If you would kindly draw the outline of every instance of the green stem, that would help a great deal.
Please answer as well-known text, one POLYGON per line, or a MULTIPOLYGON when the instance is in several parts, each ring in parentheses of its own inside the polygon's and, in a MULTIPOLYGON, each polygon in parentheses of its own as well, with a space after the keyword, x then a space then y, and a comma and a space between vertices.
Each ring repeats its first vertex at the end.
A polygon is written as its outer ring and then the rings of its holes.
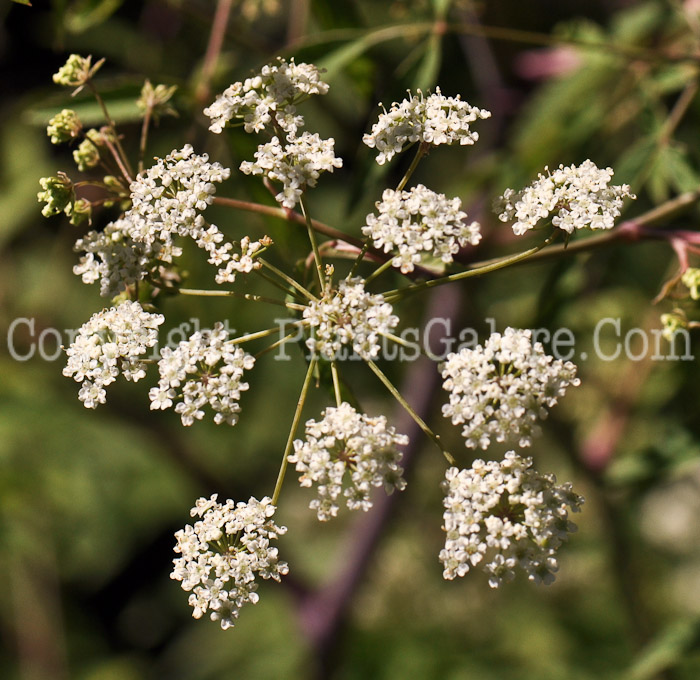
POLYGON ((262 263, 264 267, 265 267, 274 273, 298 291, 310 301, 317 301, 318 299, 303 286, 273 265, 262 258, 258 258, 258 261, 262 263))
MULTIPOLYGON (((451 23, 442 25, 441 30, 446 33, 473 35, 494 40, 544 46, 557 46, 568 45, 592 52, 596 54, 606 53, 631 60, 640 60, 655 63, 697 63, 697 57, 692 51, 684 54, 671 54, 669 49, 665 53, 651 49, 602 41, 565 38, 544 33, 471 23, 451 23)), ((301 48, 342 41, 361 40, 367 49, 375 45, 395 39, 417 38, 435 31, 435 21, 408 23, 378 28, 368 33, 366 29, 337 29, 320 32, 306 38, 293 46, 297 51, 301 48)))
POLYGON ((283 292, 287 295, 293 296, 298 299, 302 299, 299 293, 296 289, 294 289, 287 287, 281 283, 271 276, 267 274, 259 269, 255 269, 254 273, 262 278, 283 292))
POLYGON ((318 359, 312 358, 309 364, 295 412, 292 423, 275 487, 272 498, 272 504, 276 506, 278 501, 288 464, 288 457, 291 452, 294 440, 301 416, 303 408, 316 364, 318 359))
POLYGON ((115 158, 126 178, 131 184, 133 172, 130 165, 119 138, 115 123, 111 117, 104 101, 98 91, 92 80, 88 80, 87 84, 101 109, 109 127, 114 137, 118 154, 115 154, 115 158))
POLYGON ((153 109, 149 104, 145 112, 141 130, 139 150, 138 170, 140 174, 144 168, 144 161, 147 143, 149 128, 153 109))
POLYGON ((402 338, 391 333, 384 332, 380 332, 380 334, 387 339, 410 350, 414 351, 417 349, 420 354, 427 357, 432 358, 429 353, 422 348, 419 343, 412 343, 402 338))
MULTIPOLYGON (((612 229, 596 235, 564 244, 556 244, 543 249, 530 257, 529 262, 536 262, 554 259, 563 255, 573 255, 598 249, 619 242, 635 242, 648 238, 645 234, 627 227, 647 227, 659 225, 682 213, 700 200, 700 189, 694 191, 686 192, 636 217, 632 218, 612 229)), ((499 262, 500 258, 470 264, 469 270, 476 269, 499 262)))
POLYGON ((306 309, 304 305, 282 301, 254 294, 250 294, 227 290, 213 290, 193 289, 181 288, 177 290, 181 295, 208 297, 233 297, 258 302, 263 302, 296 310, 301 310, 306 309))
POLYGON ((291 333, 277 341, 268 347, 262 350, 254 355, 256 360, 262 356, 282 345, 286 342, 293 339, 297 337, 297 331, 291 333))
POLYGON ((314 256, 320 287, 321 295, 325 294, 326 288, 326 283, 323 271, 323 264, 319 250, 315 232, 306 208, 303 196, 300 196, 299 202, 305 221, 314 256))
POLYGON ((541 244, 518 254, 498 259, 479 267, 475 267, 454 274, 408 286, 404 288, 392 290, 384 294, 385 301, 392 302, 412 293, 468 278, 475 277, 513 265, 530 257, 550 244, 556 237, 558 233, 554 232, 541 244))
MULTIPOLYGON (((284 220, 306 225, 307 221, 303 215, 292 210, 224 197, 215 196, 213 200, 214 205, 215 204, 277 218, 284 220)), ((364 244, 363 240, 349 235, 324 223, 311 219, 310 222, 314 230, 332 239, 338 240, 349 244, 361 249, 364 244)))
POLYGON ((354 277, 358 270, 359 266, 367 252, 369 248, 369 240, 364 242, 364 243, 357 257, 354 262, 352 267, 346 278, 348 280, 354 277))
MULTIPOLYGON (((241 344, 249 341, 261 338, 267 337, 275 333, 280 331, 280 326, 275 327, 271 328, 241 336, 240 337, 228 340, 226 344, 235 345, 241 344)), ((301 322, 294 322, 297 323, 303 323, 301 322)))
POLYGON ((365 279, 365 287, 373 280, 383 273, 386 270, 391 268, 393 264, 393 258, 388 260, 381 265, 372 273, 365 279))
POLYGON ((443 454, 450 465, 456 465, 455 459, 443 446, 439 435, 435 434, 423 420, 407 402, 396 388, 386 376, 373 361, 367 361, 370 368, 394 397, 408 413, 425 434, 433 441, 443 454))
POLYGON ((422 158, 426 153, 430 145, 425 142, 421 142, 418 147, 417 151, 407 171, 397 186, 396 191, 402 191, 406 185, 422 158))
POLYGON ((335 398, 337 407, 341 407, 340 406, 342 402, 339 377, 338 373, 337 364, 334 360, 331 363, 331 371, 333 383, 335 398))

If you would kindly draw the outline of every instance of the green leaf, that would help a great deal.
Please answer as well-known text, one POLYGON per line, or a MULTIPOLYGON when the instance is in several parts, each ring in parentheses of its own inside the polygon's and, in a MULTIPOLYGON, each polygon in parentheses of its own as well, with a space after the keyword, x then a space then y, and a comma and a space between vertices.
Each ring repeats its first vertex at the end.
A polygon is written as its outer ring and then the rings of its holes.
POLYGON ((441 45, 441 36, 437 34, 432 34, 428 40, 425 52, 417 72, 414 82, 414 86, 418 89, 425 91, 435 86, 441 63, 442 58, 441 45))
POLYGON ((362 38, 350 42, 346 44, 334 51, 327 57, 318 61, 318 66, 325 70, 327 79, 332 81, 336 74, 361 55, 372 45, 364 35, 362 38))
POLYGON ((680 193, 696 190, 700 183, 700 179, 697 173, 688 160, 686 153, 676 146, 667 148, 664 160, 670 184, 680 193))
MULTIPOLYGON (((136 97, 117 98, 109 99, 105 103, 113 120, 118 124, 137 121, 141 119, 141 113, 136 103, 136 97)), ((70 108, 75 111, 85 126, 97 126, 105 124, 104 115, 99 105, 91 100, 80 102, 70 103, 70 108)), ((54 116, 59 108, 52 105, 52 107, 40 107, 27 110, 25 114, 25 119, 28 124, 45 126, 50 118, 54 116)))
POLYGON ((452 0, 433 0, 432 2, 436 18, 439 19, 444 19, 446 16, 452 3, 452 0))
POLYGON ((334 75, 373 46, 387 41, 424 34, 430 31, 432 25, 427 24, 400 25, 388 26, 369 32, 333 51, 326 58, 317 61, 317 65, 326 71, 328 80, 332 80, 334 75))
POLYGON ((47 137, 15 120, 6 124, 0 136, 0 166, 2 170, 0 181, 0 193, 3 197, 3 217, 0 223, 0 248, 15 235, 34 218, 40 221, 40 209, 36 196, 39 189, 39 177, 55 172, 54 164, 49 163, 47 151, 50 147, 47 137))
POLYGON ((658 677, 660 673, 677 665, 687 653, 696 648, 700 640, 700 619, 690 619, 692 620, 677 621, 670 625, 657 636, 642 652, 640 657, 624 677, 624 680, 651 680, 658 677))
POLYGON ((121 5, 124 0, 79 0, 69 8, 64 17, 64 23, 66 30, 75 34, 82 33, 96 25, 100 24, 110 17, 121 5))
POLYGON ((31 4, 30 0, 11 0, 14 2, 28 6, 31 6, 31 4))

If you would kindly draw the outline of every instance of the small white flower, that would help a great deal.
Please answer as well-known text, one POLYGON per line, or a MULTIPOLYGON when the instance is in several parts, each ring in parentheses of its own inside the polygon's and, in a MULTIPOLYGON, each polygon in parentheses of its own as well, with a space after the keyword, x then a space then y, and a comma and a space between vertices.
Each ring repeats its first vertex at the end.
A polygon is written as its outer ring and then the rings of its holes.
POLYGON ((393 427, 388 426, 385 416, 371 417, 357 412, 348 403, 342 403, 338 408, 326 408, 321 421, 310 420, 306 424, 306 436, 304 441, 298 440, 294 441, 294 453, 289 456, 289 462, 296 464, 296 469, 300 474, 300 484, 304 487, 317 486, 318 498, 312 500, 309 507, 316 511, 320 521, 326 521, 338 514, 340 496, 345 496, 347 508, 367 510, 373 506, 370 497, 371 488, 383 486, 389 494, 395 489, 404 490, 406 483, 402 476, 403 471, 398 462, 401 454, 396 447, 408 444, 408 437, 397 433, 393 427))
POLYGON ((313 330, 313 336, 307 340, 306 345, 311 351, 331 360, 338 358, 342 348, 348 346, 363 359, 370 360, 377 356, 380 348, 378 336, 390 332, 398 323, 398 317, 394 315, 391 305, 385 301, 382 295, 369 293, 365 290, 363 278, 355 278, 341 281, 337 289, 329 289, 324 297, 318 301, 312 301, 304 311, 303 316, 313 330))
POLYGON ((479 119, 490 118, 490 112, 470 105, 459 97, 445 97, 437 87, 435 93, 425 97, 421 92, 399 103, 394 103, 389 110, 380 115, 377 123, 372 126, 371 134, 364 134, 363 142, 371 148, 376 148, 378 152, 376 162, 381 165, 403 150, 405 145, 417 142, 423 142, 435 146, 442 144, 473 145, 478 139, 478 133, 471 130, 470 124, 479 119))
POLYGON ((446 533, 445 546, 438 557, 444 566, 443 578, 451 580, 466 573, 477 564, 490 576, 489 585, 494 588, 512 579, 517 567, 526 572, 529 579, 537 583, 551 584, 558 567, 555 556, 558 549, 576 527, 568 518, 568 510, 578 512, 584 499, 573 492, 570 484, 557 485, 554 475, 539 473, 532 469, 532 458, 522 458, 510 450, 501 463, 475 460, 470 469, 449 468, 442 486, 446 494, 444 501, 443 529, 446 533))
POLYGON ((249 237, 245 236, 239 244, 240 254, 236 253, 232 253, 225 266, 219 269, 215 279, 217 283, 231 282, 235 281, 236 273, 249 273, 255 269, 259 269, 262 265, 259 260, 254 259, 256 254, 263 246, 262 241, 251 241, 249 237))
POLYGON ((174 350, 166 347, 161 352, 161 357, 158 363, 160 377, 159 386, 150 389, 151 410, 170 408, 176 401, 175 410, 181 417, 182 425, 191 426, 195 420, 201 420, 204 415, 203 407, 207 405, 215 412, 214 423, 236 425, 240 409, 239 400, 242 392, 248 389, 248 383, 242 381, 244 370, 250 370, 256 362, 254 358, 239 348, 228 345, 228 334, 222 323, 216 323, 212 331, 195 333, 186 341, 182 341, 174 350))
POLYGON ((145 366, 141 357, 157 342, 158 334, 157 327, 165 321, 162 315, 145 312, 138 302, 125 301, 118 306, 107 309, 95 314, 80 329, 74 341, 66 351, 68 359, 63 375, 74 378, 76 382, 83 383, 79 393, 79 398, 87 408, 96 408, 98 403, 105 403, 106 392, 103 388, 114 382, 120 373, 128 380, 137 381, 145 376, 145 366))
POLYGON ((545 174, 539 174, 537 180, 519 192, 509 189, 494 204, 502 222, 514 220, 513 230, 516 235, 521 235, 536 227, 539 222, 552 216, 551 223, 571 235, 575 230, 584 228, 597 229, 611 229, 619 215, 625 197, 636 198, 630 191, 629 184, 608 186, 614 173, 611 168, 600 169, 589 159, 577 167, 573 165, 566 167, 562 165, 551 173, 545 167, 545 174))
POLYGON ((477 245, 481 239, 480 228, 478 222, 466 223, 467 214, 461 210, 460 198, 447 199, 445 195, 436 193, 420 184, 407 191, 384 190, 381 201, 376 204, 378 215, 369 214, 362 232, 373 240, 374 247, 388 252, 399 250, 391 263, 405 273, 413 271, 415 265, 420 263, 422 254, 429 253, 447 263, 451 263, 459 248, 468 244, 477 245))
POLYGON ((548 416, 546 408, 554 406, 570 385, 578 386, 581 382, 576 376, 576 367, 572 362, 557 360, 545 353, 540 342, 533 343, 531 331, 507 328, 504 334, 494 333, 484 345, 449 354, 440 369, 445 380, 443 386, 450 394, 449 403, 443 406, 443 415, 456 424, 464 424, 462 433, 467 447, 487 449, 493 438, 499 442, 517 438, 521 447, 531 445, 532 436, 539 433, 538 421, 548 416))
POLYGON ((150 263, 158 254, 152 249, 158 245, 149 246, 141 242, 135 242, 128 234, 130 226, 126 219, 119 219, 110 223, 101 231, 91 231, 75 242, 74 251, 85 253, 81 257, 78 265, 74 266, 73 272, 81 277, 83 282, 88 284, 100 281, 100 296, 111 298, 120 294, 130 285, 141 280, 146 276, 150 263))
POLYGON ((242 82, 236 82, 227 88, 204 113, 212 122, 209 129, 215 133, 221 133, 226 125, 232 121, 242 123, 246 132, 260 132, 264 129, 278 127, 290 135, 295 135, 298 128, 303 125, 303 118, 296 114, 296 105, 311 95, 328 93, 328 85, 321 80, 319 70, 313 65, 304 63, 296 64, 292 58, 288 63, 280 57, 277 63, 264 66, 260 73, 242 82))
POLYGON ((200 498, 191 511, 191 516, 200 518, 193 526, 187 525, 175 534, 177 541, 174 551, 182 556, 173 560, 174 567, 170 578, 181 582, 182 589, 190 593, 189 603, 193 608, 193 617, 198 619, 209 610, 211 620, 218 621, 224 630, 233 626, 243 604, 258 602, 256 576, 277 581, 289 571, 287 563, 279 560, 277 548, 271 546, 271 542, 286 532, 286 527, 277 526, 272 518, 276 509, 268 496, 259 501, 251 497, 248 503, 227 500, 224 504, 217 502, 217 495, 212 495, 210 499, 200 498))
POLYGON ((170 262, 183 251, 173 243, 177 236, 191 238, 209 254, 209 262, 218 266, 229 259, 232 244, 224 241, 224 237, 216 225, 207 225, 201 213, 213 202, 216 185, 230 176, 230 170, 217 163, 209 163, 207 155, 195 155, 190 144, 179 151, 174 151, 164 159, 158 159, 154 166, 140 174, 130 186, 132 207, 125 215, 124 226, 127 235, 136 243, 157 254, 160 260, 170 262))
POLYGON ((334 156, 334 140, 330 138, 326 140, 321 139, 319 135, 305 132, 299 137, 288 136, 288 142, 283 148, 276 135, 270 142, 260 145, 255 154, 256 161, 242 161, 240 168, 245 174, 262 175, 283 185, 282 191, 275 196, 276 200, 286 207, 292 209, 298 202, 307 187, 315 187, 320 174, 326 171, 333 172, 334 168, 342 168, 342 159, 334 156))

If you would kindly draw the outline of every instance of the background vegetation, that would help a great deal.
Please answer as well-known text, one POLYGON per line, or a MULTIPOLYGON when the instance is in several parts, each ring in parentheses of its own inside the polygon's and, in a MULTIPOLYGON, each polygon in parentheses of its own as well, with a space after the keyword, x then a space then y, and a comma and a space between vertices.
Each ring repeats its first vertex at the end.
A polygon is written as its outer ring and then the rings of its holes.
MULTIPOLYGON (((405 327, 446 309, 458 329, 514 326, 555 329, 565 326, 574 331, 582 384, 557 407, 532 451, 539 469, 552 470, 587 497, 578 532, 564 549, 556 584, 540 589, 521 579, 494 592, 479 572, 454 582, 443 582, 439 561, 443 460, 426 441, 415 451, 406 492, 376 514, 319 526, 292 477, 282 495, 281 521, 291 528, 280 544, 293 570, 285 586, 263 585, 259 605, 247 608, 235 629, 224 633, 210 621, 194 621, 179 585, 169 580, 174 531, 186 523, 194 498, 214 493, 238 499, 270 493, 303 372, 302 362, 261 361, 252 376, 240 423, 231 431, 202 422, 183 430, 175 413, 150 413, 143 385, 115 384, 107 405, 92 413, 78 403, 75 383, 62 377, 56 334, 44 336, 55 361, 12 359, 6 338, 13 319, 34 318, 34 335, 25 324, 12 335, 16 352, 27 353, 43 329, 77 329, 104 302, 72 273, 74 241, 83 231, 61 219, 40 217, 38 178, 71 166, 70 149, 51 147, 44 131, 47 120, 70 100, 50 79, 71 51, 107 59, 98 79, 130 150, 137 151, 139 123, 134 101, 144 80, 180 86, 174 100, 180 117, 163 119, 150 138, 149 155, 163 155, 187 142, 234 169, 254 152, 254 140, 242 134, 211 135, 200 111, 217 93, 280 53, 327 68, 330 94, 306 105, 307 129, 334 137, 345 168, 324 178, 309 197, 313 216, 356 235, 385 186, 397 184, 408 158, 380 168, 360 139, 377 115, 377 103, 401 99, 407 89, 439 87, 495 114, 478 128, 483 138, 474 148, 439 149, 426 159, 413 179, 461 199, 486 233, 479 260, 522 248, 490 211, 490 201, 508 186, 521 187, 545 166, 593 161, 615 168, 615 181, 630 183, 638 196, 626 219, 700 187, 699 4, 693 0, 501 2, 376 0, 144 0, 37 0, 32 7, 2 3, 0 133, 0 480, 0 677, 15 680, 83 680, 337 678, 482 680, 693 679, 700 676, 700 373, 698 361, 597 359, 592 347, 594 329, 602 317, 621 318, 622 333, 635 326, 651 332, 672 301, 651 302, 679 265, 667 241, 615 242, 572 256, 545 259, 417 298, 398 310, 405 327), (223 27, 221 50, 211 42, 223 27)), ((305 257, 305 232, 285 222, 211 208, 213 222, 238 234, 272 234, 281 253, 305 257)), ((255 304, 208 305, 190 299, 167 301, 170 328, 195 316, 204 325, 225 316, 240 331, 267 327, 255 304)), ((406 389, 467 463, 467 452, 440 414, 434 379, 417 369, 406 378, 406 389)), ((235 172, 220 195, 272 203, 260 182, 235 172)), ((394 407, 370 377, 357 370, 356 387, 385 412, 394 407)), ((698 230, 698 209, 694 203, 659 228, 698 230)), ((87 122, 97 122, 98 111, 81 95, 72 104, 87 122)), ((195 282, 204 263, 195 253, 187 265, 195 282)), ((321 393, 308 409, 311 415, 325 402, 321 393)), ((607 329, 604 341, 612 352, 615 340, 607 329)), ((403 367, 387 367, 398 380, 403 367)))

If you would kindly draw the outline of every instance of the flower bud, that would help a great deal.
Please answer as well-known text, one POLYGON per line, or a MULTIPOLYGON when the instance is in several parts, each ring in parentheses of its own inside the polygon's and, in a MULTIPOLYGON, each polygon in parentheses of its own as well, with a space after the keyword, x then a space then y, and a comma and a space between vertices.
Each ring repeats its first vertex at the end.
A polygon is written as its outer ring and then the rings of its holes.
POLYGON ((78 136, 82 129, 82 124, 74 110, 64 109, 50 120, 47 129, 47 134, 50 138, 51 144, 58 144, 70 141, 78 136))

